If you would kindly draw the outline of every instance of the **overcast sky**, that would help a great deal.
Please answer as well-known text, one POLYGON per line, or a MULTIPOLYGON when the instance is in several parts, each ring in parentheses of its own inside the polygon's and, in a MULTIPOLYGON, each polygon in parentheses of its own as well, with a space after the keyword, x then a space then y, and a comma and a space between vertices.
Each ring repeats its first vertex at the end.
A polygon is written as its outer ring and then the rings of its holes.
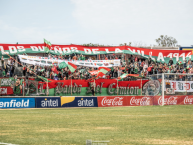
POLYGON ((142 44, 147 46, 156 44, 155 39, 159 37, 161 34, 171 36, 177 39, 179 45, 184 46, 188 46, 193 45, 193 0, 0 0, 0 43, 43 43, 43 38, 45 38, 53 44, 68 44, 73 43, 73 44, 96 43, 108 45, 118 45, 121 43, 127 43, 132 42, 133 45, 142 44))

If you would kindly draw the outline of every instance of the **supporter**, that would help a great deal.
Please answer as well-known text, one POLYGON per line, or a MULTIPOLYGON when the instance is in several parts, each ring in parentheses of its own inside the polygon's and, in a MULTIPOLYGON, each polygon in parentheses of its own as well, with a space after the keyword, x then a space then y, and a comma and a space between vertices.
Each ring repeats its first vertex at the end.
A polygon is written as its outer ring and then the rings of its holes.
POLYGON ((23 67, 23 76, 26 76, 26 73, 27 69, 25 65, 23 67))
POLYGON ((11 61, 9 67, 10 65, 9 72, 9 77, 12 77, 14 73, 15 65, 14 67, 14 63, 15 62, 11 61))
MULTIPOLYGON (((137 56, 132 55, 118 54, 104 55, 104 54, 99 57, 103 60, 114 59, 118 59, 119 56, 123 64, 119 67, 111 67, 111 69, 109 73, 105 75, 104 76, 103 78, 113 79, 119 77, 123 74, 125 73, 132 74, 143 74, 144 76, 165 73, 183 73, 182 76, 183 77, 176 75, 177 77, 173 75, 168 74, 167 78, 171 79, 175 79, 184 80, 186 79, 183 74, 185 73, 189 73, 189 74, 193 73, 191 67, 192 69, 192 63, 191 59, 182 61, 182 63, 179 59, 175 65, 172 59, 170 59, 168 63, 157 62, 155 61, 150 57, 146 60, 137 56), (124 56, 129 56, 125 59, 126 57, 124 56), (127 63, 124 62, 127 61, 127 63)), ((32 76, 38 76, 36 75, 42 76, 48 78, 59 80, 65 79, 66 80, 73 78, 71 79, 89 79, 92 77, 89 72, 89 71, 93 71, 96 70, 92 67, 90 67, 78 66, 76 71, 73 74, 67 67, 63 69, 59 69, 57 68, 59 73, 57 74, 53 72, 52 73, 51 67, 54 65, 50 66, 45 66, 23 65, 23 76, 27 77, 32 76)), ((4 77, 8 74, 11 78, 16 70, 14 66, 14 59, 9 58, 7 64, 5 62, 3 57, 1 57, 2 69, 2 76, 4 77)), ((52 57, 50 53, 48 55, 48 59, 53 58, 57 59, 74 60, 85 60, 85 56, 81 54, 64 55, 60 54, 59 56, 55 55, 53 56, 52 57)), ((91 57, 87 57, 89 61, 92 60, 91 57)), ((126 79, 131 80, 134 79, 131 77, 126 79)), ((189 80, 192 78, 188 77, 186 78, 189 80)))
POLYGON ((15 83, 15 86, 11 85, 12 90, 13 88, 14 95, 19 96, 17 95, 21 95, 22 85, 20 83, 20 79, 17 79, 15 83))
POLYGON ((171 57, 168 63, 169 66, 173 65, 173 61, 171 57))
POLYGON ((1 64, 3 67, 4 63, 4 57, 2 55, 1 60, 1 64))
POLYGON ((77 60, 77 58, 76 54, 75 54, 72 59, 73 60, 77 60))

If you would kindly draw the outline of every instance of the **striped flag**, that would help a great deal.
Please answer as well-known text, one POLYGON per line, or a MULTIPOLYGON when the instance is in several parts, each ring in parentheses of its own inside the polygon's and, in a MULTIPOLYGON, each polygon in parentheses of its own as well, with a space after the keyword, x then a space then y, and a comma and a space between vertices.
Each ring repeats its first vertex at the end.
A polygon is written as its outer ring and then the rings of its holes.
POLYGON ((72 73, 73 72, 77 69, 77 66, 70 62, 68 62, 68 67, 72 73))
POLYGON ((127 77, 128 76, 130 75, 126 73, 125 73, 119 77, 118 76, 118 80, 121 80, 127 77))
POLYGON ((107 74, 107 72, 111 70, 111 69, 104 67, 99 67, 99 71, 97 75, 98 78, 99 76, 102 77, 106 74, 107 74))
POLYGON ((139 78, 140 77, 139 74, 129 74, 125 73, 119 77, 118 76, 118 80, 121 80, 129 76, 139 78))

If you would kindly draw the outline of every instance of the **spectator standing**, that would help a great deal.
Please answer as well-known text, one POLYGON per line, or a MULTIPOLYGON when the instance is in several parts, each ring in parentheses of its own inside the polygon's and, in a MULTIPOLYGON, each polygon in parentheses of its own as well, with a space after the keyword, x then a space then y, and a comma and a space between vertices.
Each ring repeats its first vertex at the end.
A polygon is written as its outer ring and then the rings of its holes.
POLYGON ((173 65, 173 61, 171 57, 168 63, 169 66, 173 65))

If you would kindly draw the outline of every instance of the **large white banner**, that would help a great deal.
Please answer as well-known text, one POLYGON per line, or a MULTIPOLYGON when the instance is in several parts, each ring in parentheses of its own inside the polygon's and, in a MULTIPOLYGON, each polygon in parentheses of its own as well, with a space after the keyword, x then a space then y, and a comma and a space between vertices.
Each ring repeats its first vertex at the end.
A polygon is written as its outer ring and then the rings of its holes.
MULTIPOLYGON (((165 80, 165 91, 169 89, 167 88, 171 88, 172 90, 173 91, 175 91, 173 93, 178 92, 193 92, 193 81, 177 81, 169 80, 165 80)), ((171 91, 171 95, 172 93, 171 91)))
POLYGON ((69 61, 70 62, 76 65, 79 65, 89 67, 97 67, 95 68, 102 67, 109 67, 120 66, 120 59, 110 60, 83 60, 85 61, 81 60, 73 60, 67 61, 69 60, 63 60, 52 58, 45 57, 31 56, 23 55, 19 55, 19 58, 21 62, 28 64, 44 66, 57 65, 58 65, 62 62, 65 62, 67 65, 69 61))

